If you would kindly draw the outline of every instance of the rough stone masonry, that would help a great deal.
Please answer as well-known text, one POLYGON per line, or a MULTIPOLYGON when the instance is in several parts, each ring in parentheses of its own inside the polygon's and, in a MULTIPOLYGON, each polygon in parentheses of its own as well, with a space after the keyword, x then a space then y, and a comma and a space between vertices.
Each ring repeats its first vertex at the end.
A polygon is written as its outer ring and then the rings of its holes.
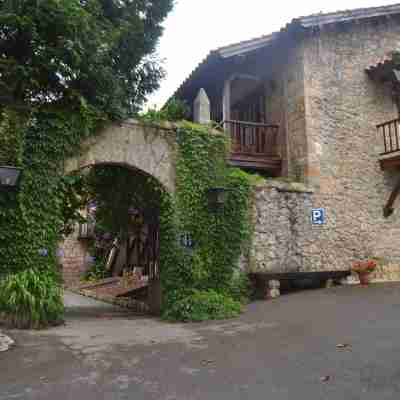
MULTIPOLYGON (((287 160, 286 170, 289 179, 302 181, 303 186, 272 181, 257 189, 254 210, 254 239, 247 267, 250 271, 276 272, 348 270, 354 260, 367 257, 380 257, 384 265, 400 266, 400 203, 395 204, 395 213, 388 218, 384 218, 382 210, 400 174, 398 171, 386 172, 379 168, 379 154, 382 149, 382 138, 377 136, 376 125, 398 117, 398 112, 389 86, 372 81, 365 72, 368 67, 375 65, 392 51, 400 48, 400 18, 396 16, 384 17, 324 25, 298 33, 288 48, 292 55, 286 59, 291 62, 274 69, 278 100, 284 110, 276 118, 285 128, 283 158, 287 160), (326 210, 326 224, 319 226, 311 225, 311 209, 320 207, 326 210)), ((96 150, 89 162, 101 160, 102 154, 119 154, 137 168, 150 165, 147 172, 152 173, 167 186, 173 187, 174 169, 168 145, 136 125, 135 135, 124 138, 127 128, 121 135, 94 145, 96 150), (132 146, 140 138, 139 147, 132 146)), ((82 271, 76 264, 75 271, 82 271)), ((109 156, 107 162, 114 162, 109 156)))
POLYGON ((385 59, 395 50, 400 49, 400 15, 374 18, 328 24, 299 32, 286 44, 289 54, 286 59, 280 57, 281 68, 275 68, 273 77, 278 89, 273 94, 266 92, 269 117, 272 122, 280 123, 287 138, 282 157, 288 161, 286 168, 289 179, 302 181, 313 193, 291 192, 282 187, 267 187, 257 190, 255 210, 256 215, 254 244, 251 253, 250 270, 263 272, 347 270, 356 259, 378 256, 382 264, 393 270, 400 268, 400 201, 395 202, 395 213, 388 218, 383 217, 383 208, 400 176, 400 171, 381 171, 379 164, 379 155, 383 150, 383 138, 377 134, 376 125, 399 117, 390 85, 372 81, 365 70, 385 59), (311 208, 325 208, 327 222, 322 226, 311 225, 311 208), (276 102, 282 107, 274 114, 271 104, 276 102))

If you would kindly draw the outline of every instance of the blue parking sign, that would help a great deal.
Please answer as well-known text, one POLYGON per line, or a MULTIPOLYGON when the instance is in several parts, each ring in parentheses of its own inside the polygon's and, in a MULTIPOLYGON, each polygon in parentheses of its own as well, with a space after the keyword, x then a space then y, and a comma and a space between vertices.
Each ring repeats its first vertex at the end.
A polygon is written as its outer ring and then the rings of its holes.
POLYGON ((315 225, 321 225, 325 224, 325 209, 323 208, 319 208, 315 209, 312 209, 312 223, 315 225))

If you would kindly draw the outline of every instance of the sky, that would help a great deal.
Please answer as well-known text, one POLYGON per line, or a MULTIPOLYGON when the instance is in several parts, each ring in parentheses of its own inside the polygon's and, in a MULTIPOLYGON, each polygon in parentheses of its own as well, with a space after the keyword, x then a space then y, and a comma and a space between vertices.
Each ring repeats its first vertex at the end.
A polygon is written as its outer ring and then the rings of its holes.
POLYGON ((264 35, 280 29, 294 18, 315 13, 394 4, 400 1, 392 0, 336 0, 332 1, 316 0, 239 0, 176 0, 174 8, 164 23, 165 30, 158 47, 158 54, 164 61, 164 68, 167 74, 159 90, 150 97, 146 107, 161 107, 211 50, 226 45, 264 35))

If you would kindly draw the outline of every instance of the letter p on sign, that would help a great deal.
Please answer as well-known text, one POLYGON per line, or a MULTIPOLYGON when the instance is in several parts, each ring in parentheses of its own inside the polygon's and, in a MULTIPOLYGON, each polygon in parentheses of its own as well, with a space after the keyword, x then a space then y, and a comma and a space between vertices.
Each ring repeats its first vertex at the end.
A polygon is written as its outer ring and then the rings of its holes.
POLYGON ((319 208, 317 209, 313 209, 312 212, 312 223, 315 225, 321 225, 325 224, 325 211, 323 208, 319 208))

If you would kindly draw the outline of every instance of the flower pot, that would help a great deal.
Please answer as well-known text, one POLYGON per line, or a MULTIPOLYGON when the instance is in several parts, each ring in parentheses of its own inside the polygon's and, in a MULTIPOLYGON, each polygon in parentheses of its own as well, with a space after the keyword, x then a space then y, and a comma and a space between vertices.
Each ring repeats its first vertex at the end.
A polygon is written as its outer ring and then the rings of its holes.
POLYGON ((371 274, 368 272, 359 272, 358 274, 361 286, 362 285, 368 285, 370 282, 369 275, 371 274))

